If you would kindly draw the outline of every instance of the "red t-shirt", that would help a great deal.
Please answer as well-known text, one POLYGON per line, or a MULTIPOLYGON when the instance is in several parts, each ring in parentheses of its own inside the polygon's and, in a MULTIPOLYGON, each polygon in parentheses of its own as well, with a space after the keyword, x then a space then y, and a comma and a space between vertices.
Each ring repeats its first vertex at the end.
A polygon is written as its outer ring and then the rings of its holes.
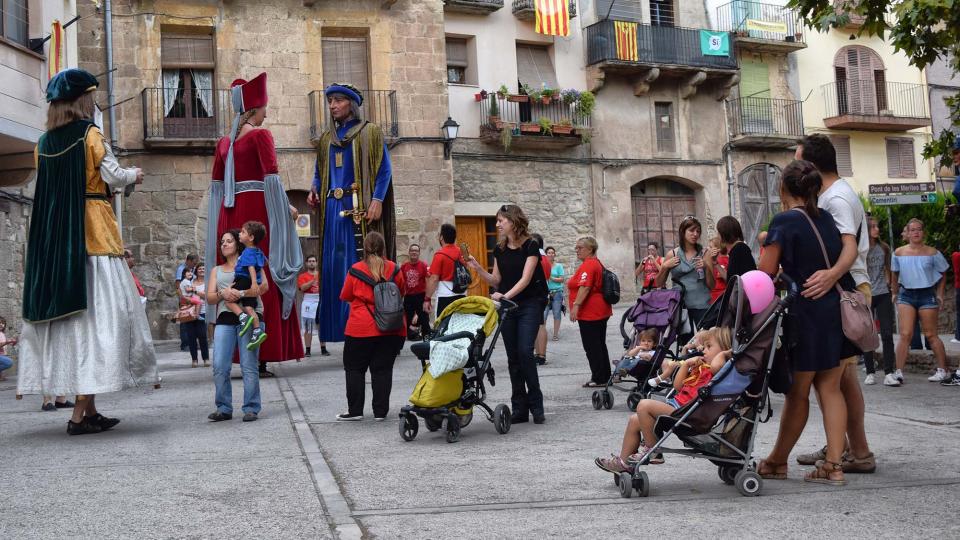
POLYGON ((591 257, 583 261, 568 281, 568 294, 571 311, 576 298, 579 288, 585 286, 590 287, 590 291, 583 303, 579 308, 578 319, 585 321, 596 321, 612 317, 612 307, 602 297, 602 265, 596 257, 591 257))
POLYGON ((426 286, 426 277, 428 273, 428 269, 426 265, 422 260, 418 260, 417 263, 405 262, 401 267, 401 273, 404 275, 407 289, 406 290, 407 295, 425 294, 426 286))
MULTIPOLYGON (((307 283, 315 279, 316 276, 313 275, 309 272, 302 272, 298 277, 297 285, 299 289, 300 288, 307 283)), ((319 294, 319 281, 314 281, 313 285, 308 289, 304 291, 303 290, 304 294, 319 294)))
MULTIPOLYGON (((406 336, 406 323, 397 330, 392 332, 381 332, 377 327, 372 315, 374 304, 373 288, 348 273, 345 280, 340 296, 341 300, 349 303, 349 315, 345 329, 345 335, 358 338, 391 335, 406 336)), ((394 280, 400 289, 401 294, 405 294, 405 282, 403 272, 398 272, 394 280)), ((373 278, 368 266, 363 260, 351 266, 373 278)), ((383 272, 384 276, 389 276, 396 266, 395 262, 385 261, 383 272)))
POLYGON ((711 292, 711 303, 715 302, 725 291, 726 287, 726 280, 720 277, 719 268, 722 267, 725 269, 729 266, 729 256, 725 255, 718 255, 716 263, 713 271, 715 279, 715 285, 711 292))
POLYGON ((454 244, 447 244, 435 253, 429 268, 429 274, 438 276, 440 281, 452 281, 454 276, 454 260, 462 260, 462 254, 460 248, 454 244))
POLYGON ((683 385, 674 398, 675 400, 681 407, 685 405, 695 398, 699 389, 709 383, 712 379, 713 375, 709 368, 705 366, 701 371, 697 380, 690 384, 683 385))
POLYGON ((954 252, 951 256, 954 275, 955 288, 960 289, 960 252, 954 252))

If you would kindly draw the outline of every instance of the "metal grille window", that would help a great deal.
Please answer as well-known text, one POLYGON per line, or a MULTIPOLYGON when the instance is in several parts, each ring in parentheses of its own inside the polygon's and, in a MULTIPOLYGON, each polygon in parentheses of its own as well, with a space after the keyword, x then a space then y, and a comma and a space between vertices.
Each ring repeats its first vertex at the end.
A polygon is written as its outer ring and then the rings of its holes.
POLYGON ((663 152, 671 153, 676 151, 674 127, 673 106, 672 102, 655 102, 655 120, 657 145, 658 151, 663 152))
POLYGON ((886 149, 888 173, 888 177, 893 178, 916 178, 914 143, 913 138, 898 138, 890 137, 886 139, 886 149))
POLYGON ((675 26, 675 13, 673 0, 650 0, 650 15, 651 25, 656 26, 662 26, 671 27, 675 26))
POLYGON ((25 47, 28 45, 28 9, 26 0, 0 0, 0 36, 25 47))
POLYGON ((838 172, 839 176, 853 176, 852 163, 852 158, 850 144, 850 140, 848 136, 828 136, 834 146, 836 153, 838 172))
POLYGON ((467 79, 466 74, 468 63, 467 40, 462 38, 450 38, 446 38, 447 70, 448 83, 461 84, 467 84, 467 79))
POLYGON ((339 82, 351 84, 359 89, 369 89, 368 47, 367 38, 329 37, 322 39, 322 57, 324 86, 339 82))
POLYGON ((518 78, 521 83, 528 85, 537 91, 542 87, 557 88, 557 81, 553 65, 551 61, 548 48, 540 46, 517 44, 516 49, 518 78))

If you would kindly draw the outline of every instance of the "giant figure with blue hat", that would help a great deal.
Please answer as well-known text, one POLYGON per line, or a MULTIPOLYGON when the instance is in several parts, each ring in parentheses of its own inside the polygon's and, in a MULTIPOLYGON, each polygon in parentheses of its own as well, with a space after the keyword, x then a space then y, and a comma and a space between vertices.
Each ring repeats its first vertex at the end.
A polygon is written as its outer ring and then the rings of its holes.
POLYGON ((115 427, 120 419, 105 417, 96 410, 95 395, 137 386, 158 385, 159 379, 150 329, 133 278, 123 257, 124 247, 110 201, 113 191, 144 180, 140 168, 121 168, 101 130, 92 122, 95 108, 93 94, 99 84, 95 77, 82 69, 67 69, 52 78, 47 87, 47 131, 40 137, 35 153, 37 176, 27 247, 23 299, 23 321, 17 394, 76 395, 75 408, 66 428, 69 435, 98 433, 115 427))
POLYGON ((339 300, 339 295, 349 268, 361 258, 363 237, 370 231, 380 232, 385 237, 387 258, 395 259, 395 219, 390 156, 380 127, 362 118, 363 94, 350 84, 338 83, 326 87, 325 94, 333 124, 320 138, 313 185, 308 202, 319 209, 318 232, 320 240, 318 267, 320 278, 320 302, 317 312, 318 335, 321 342, 342 342, 349 312, 348 305, 339 300))

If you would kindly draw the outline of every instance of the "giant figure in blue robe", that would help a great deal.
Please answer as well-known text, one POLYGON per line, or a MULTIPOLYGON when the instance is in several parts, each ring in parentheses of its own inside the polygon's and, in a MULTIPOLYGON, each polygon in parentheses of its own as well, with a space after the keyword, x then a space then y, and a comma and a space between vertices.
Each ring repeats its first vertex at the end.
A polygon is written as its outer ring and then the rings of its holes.
POLYGON ((378 231, 386 238, 388 258, 395 259, 395 219, 392 184, 392 169, 388 150, 380 127, 361 118, 363 97, 360 91, 348 84, 334 84, 326 88, 325 93, 333 124, 320 138, 310 202, 319 208, 318 234, 320 239, 318 269, 320 276, 320 301, 317 313, 318 338, 322 342, 343 342, 349 308, 338 298, 348 270, 362 256, 362 239, 367 232, 378 231))

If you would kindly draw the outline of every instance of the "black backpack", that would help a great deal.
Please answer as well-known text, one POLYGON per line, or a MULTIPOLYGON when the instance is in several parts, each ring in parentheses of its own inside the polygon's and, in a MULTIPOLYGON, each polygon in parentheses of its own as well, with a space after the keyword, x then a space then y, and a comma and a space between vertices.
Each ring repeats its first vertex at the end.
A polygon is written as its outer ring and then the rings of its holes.
POLYGON ((451 289, 454 294, 461 294, 466 292, 473 280, 472 276, 466 266, 462 264, 460 260, 449 256, 445 253, 439 252, 438 253, 452 260, 454 264, 454 269, 451 289))
POLYGON ((601 286, 602 296, 605 302, 611 305, 614 305, 619 302, 621 294, 620 284, 617 275, 601 264, 602 270, 602 284, 601 286))
POLYGON ((394 270, 387 280, 375 281, 368 275, 354 268, 349 268, 349 274, 372 287, 374 299, 374 307, 371 311, 369 304, 365 304, 380 332, 392 332, 402 329, 404 325, 404 318, 403 297, 399 288, 394 280, 399 271, 399 265, 395 265, 394 270))

